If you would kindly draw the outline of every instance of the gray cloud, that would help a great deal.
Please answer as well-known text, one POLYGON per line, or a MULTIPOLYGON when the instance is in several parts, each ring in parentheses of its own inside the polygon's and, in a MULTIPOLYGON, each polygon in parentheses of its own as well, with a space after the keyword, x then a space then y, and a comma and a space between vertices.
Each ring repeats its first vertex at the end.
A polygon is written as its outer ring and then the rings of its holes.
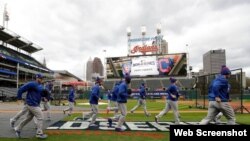
MULTIPOLYGON (((227 65, 233 68, 242 67, 250 71, 250 65, 245 58, 250 50, 249 44, 250 36, 250 20, 248 14, 250 11, 250 3, 246 0, 184 0, 131 0, 125 0, 121 1, 113 0, 55 0, 45 1, 39 0, 35 1, 29 0, 5 0, 0 3, 1 7, 6 1, 10 10, 10 17, 9 28, 13 31, 41 46, 44 50, 32 55, 40 61, 46 56, 48 66, 52 69, 65 69, 82 78, 84 71, 84 64, 90 56, 92 57, 99 56, 102 60, 104 56, 126 56, 127 47, 126 27, 131 26, 133 38, 140 37, 140 25, 147 25, 147 36, 156 36, 155 27, 157 23, 162 23, 162 33, 169 44, 169 49, 170 53, 181 52, 189 52, 190 56, 190 64, 197 70, 202 68, 202 55, 212 49, 217 49, 221 48, 226 49, 227 55, 227 65), (102 53, 103 48, 107 50, 106 54, 102 53), (188 47, 184 46, 188 43, 188 47)), ((246 73, 250 76, 250 72, 246 73)))

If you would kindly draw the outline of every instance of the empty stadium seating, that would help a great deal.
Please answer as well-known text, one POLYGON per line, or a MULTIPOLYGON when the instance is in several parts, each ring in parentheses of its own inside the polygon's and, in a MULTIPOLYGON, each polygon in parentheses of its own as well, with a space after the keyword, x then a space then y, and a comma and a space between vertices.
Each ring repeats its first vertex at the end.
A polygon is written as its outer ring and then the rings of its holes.
POLYGON ((131 89, 138 89, 142 82, 145 82, 142 80, 132 80, 131 83, 131 89))
POLYGON ((163 87, 162 84, 161 80, 146 80, 146 86, 151 90, 155 90, 163 87))
POLYGON ((115 82, 116 81, 105 81, 103 82, 103 86, 107 91, 108 89, 112 90, 114 86, 115 82))
POLYGON ((17 88, 4 87, 0 87, 0 100, 4 101, 8 100, 12 100, 16 99, 17 95, 17 88))

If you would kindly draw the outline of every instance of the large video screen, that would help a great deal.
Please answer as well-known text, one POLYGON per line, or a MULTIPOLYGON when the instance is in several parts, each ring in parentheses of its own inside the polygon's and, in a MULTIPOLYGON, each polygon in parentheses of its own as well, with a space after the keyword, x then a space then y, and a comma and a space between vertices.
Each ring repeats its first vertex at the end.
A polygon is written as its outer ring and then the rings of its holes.
POLYGON ((186 54, 184 53, 180 53, 178 54, 172 54, 150 55, 128 56, 120 57, 116 57, 106 58, 106 70, 107 78, 119 78, 123 77, 126 73, 129 73, 131 77, 139 78, 148 77, 154 77, 175 76, 186 76, 187 74, 187 63, 186 54))

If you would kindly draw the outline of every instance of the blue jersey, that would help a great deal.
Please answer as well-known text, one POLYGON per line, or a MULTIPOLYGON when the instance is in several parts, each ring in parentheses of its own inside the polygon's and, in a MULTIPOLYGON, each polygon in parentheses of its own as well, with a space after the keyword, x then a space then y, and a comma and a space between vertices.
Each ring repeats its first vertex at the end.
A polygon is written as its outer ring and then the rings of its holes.
MULTIPOLYGON (((48 101, 51 100, 51 92, 53 87, 52 83, 48 83, 45 87, 45 89, 49 92, 47 96, 45 97, 48 101)), ((44 101, 44 98, 41 100, 44 101)))
POLYGON ((140 98, 143 99, 147 98, 146 97, 146 93, 145 86, 141 85, 139 89, 140 98))
POLYGON ((122 82, 119 86, 119 88, 117 98, 117 102, 120 103, 127 103, 127 96, 128 98, 127 90, 128 88, 126 82, 122 82))
POLYGON ((92 88, 89 102, 91 103, 89 104, 98 104, 99 97, 100 93, 100 88, 99 84, 95 84, 92 88))
POLYGON ((215 101, 215 97, 219 97, 220 98, 222 102, 228 102, 229 100, 229 94, 230 86, 227 79, 222 75, 219 76, 213 80, 209 87, 209 91, 208 96, 210 101, 215 101))
POLYGON ((119 89, 119 83, 116 83, 116 84, 112 91, 112 95, 111 100, 113 101, 117 101, 117 97, 119 89))
POLYGON ((107 93, 107 99, 110 100, 111 100, 112 96, 111 92, 109 90, 107 93))
POLYGON ((74 88, 71 88, 69 94, 68 101, 71 102, 75 102, 75 92, 74 88))
POLYGON ((34 81, 27 83, 21 87, 19 89, 17 95, 17 97, 19 100, 22 99, 22 94, 27 91, 26 100, 27 105, 32 106, 36 106, 34 107, 40 106, 41 98, 42 97, 43 85, 35 81, 34 81))
POLYGON ((44 87, 51 93, 53 86, 53 84, 51 83, 49 83, 44 87))
POLYGON ((176 85, 172 84, 168 87, 167 91, 168 95, 167 98, 168 100, 177 101, 179 97, 179 93, 178 88, 176 85), (171 95, 171 94, 175 96, 177 97, 175 98, 174 99, 171 95))

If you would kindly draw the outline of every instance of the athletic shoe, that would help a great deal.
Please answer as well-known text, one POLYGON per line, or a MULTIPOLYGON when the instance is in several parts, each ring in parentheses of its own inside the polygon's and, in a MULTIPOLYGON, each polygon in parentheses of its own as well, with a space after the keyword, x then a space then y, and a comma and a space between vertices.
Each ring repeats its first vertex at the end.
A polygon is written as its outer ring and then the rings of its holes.
POLYGON ((36 134, 36 138, 44 139, 48 137, 47 134, 36 134))
POLYGON ((149 113, 147 113, 146 116, 149 117, 152 115, 149 113))
POLYGON ((158 123, 159 121, 159 120, 156 116, 155 118, 155 122, 158 123))
POLYGON ((135 111, 131 111, 129 112, 133 114, 134 112, 135 111))
POLYGON ((19 138, 21 138, 21 132, 18 130, 14 129, 15 131, 16 136, 19 138))
POLYGON ((109 128, 112 127, 112 119, 109 118, 108 121, 109 127, 108 125, 109 128))
POLYGON ((215 124, 221 124, 221 120, 219 118, 215 118, 215 120, 214 118, 215 124))
POLYGON ((15 128, 14 127, 15 122, 11 119, 10 120, 10 124, 11 128, 15 128))
POLYGON ((127 129, 121 128, 115 128, 115 131, 120 132, 122 132, 126 130, 127 129))

